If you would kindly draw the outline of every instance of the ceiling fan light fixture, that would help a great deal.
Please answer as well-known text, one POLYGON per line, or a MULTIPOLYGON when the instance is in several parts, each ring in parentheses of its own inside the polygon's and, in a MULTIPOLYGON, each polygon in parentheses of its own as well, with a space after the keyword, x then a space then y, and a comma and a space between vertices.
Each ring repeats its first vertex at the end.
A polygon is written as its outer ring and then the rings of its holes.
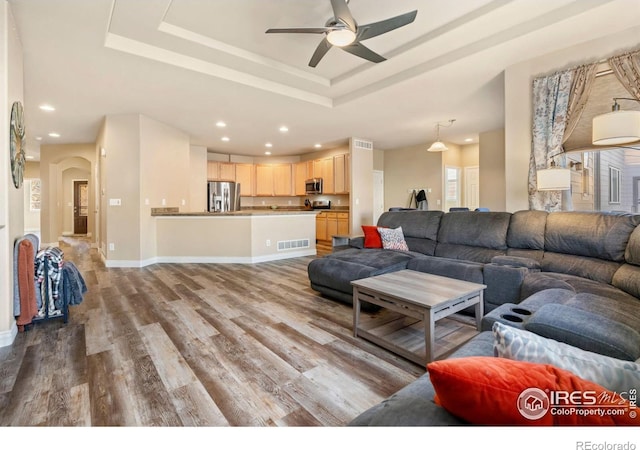
POLYGON ((356 33, 347 28, 339 28, 331 31, 327 34, 327 40, 333 45, 339 47, 343 47, 351 44, 355 41, 356 37, 356 33))

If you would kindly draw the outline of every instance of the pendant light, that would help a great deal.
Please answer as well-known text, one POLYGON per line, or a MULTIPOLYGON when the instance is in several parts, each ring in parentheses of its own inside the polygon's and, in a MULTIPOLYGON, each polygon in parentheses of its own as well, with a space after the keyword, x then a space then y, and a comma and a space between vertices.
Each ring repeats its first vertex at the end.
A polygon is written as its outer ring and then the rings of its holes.
POLYGON ((435 142, 428 148, 427 152, 438 152, 447 151, 448 149, 444 143, 440 141, 439 132, 440 127, 443 126, 447 127, 451 126, 456 119, 451 119, 447 121, 447 125, 442 125, 440 122, 436 123, 437 138, 435 142))
POLYGON ((613 98, 614 102, 611 112, 594 117, 592 125, 592 144, 600 146, 618 146, 638 141, 640 140, 640 111, 631 110, 621 111, 617 100, 624 100, 640 102, 640 100, 632 98, 613 98))

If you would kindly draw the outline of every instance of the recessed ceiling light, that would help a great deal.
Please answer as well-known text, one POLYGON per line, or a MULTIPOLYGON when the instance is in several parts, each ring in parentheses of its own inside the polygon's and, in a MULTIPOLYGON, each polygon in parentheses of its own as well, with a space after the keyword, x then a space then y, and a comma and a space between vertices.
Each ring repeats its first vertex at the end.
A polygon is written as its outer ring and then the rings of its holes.
POLYGON ((465 142, 473 142, 473 139, 472 138, 469 138, 465 139, 465 142))
POLYGON ((43 139, 42 138, 41 136, 38 136, 34 138, 39 141, 43 139))
POLYGON ((284 126, 281 126, 279 129, 280 132, 285 133, 289 131, 288 127, 284 126))
POLYGON ((266 151, 265 154, 266 155, 271 155, 271 152, 270 151, 266 151))
POLYGON ((56 138, 60 137, 60 134, 53 132, 51 133, 49 133, 48 136, 56 138))
POLYGON ((30 160, 34 159, 34 156, 28 155, 27 154, 26 159, 30 160))
POLYGON ((267 143, 266 142, 265 147, 270 148, 274 147, 273 146, 271 143, 267 143))
POLYGON ((225 122, 221 121, 218 121, 216 124, 217 127, 223 128, 227 126, 225 122))
POLYGON ((221 140, 225 142, 229 142, 230 140, 230 138, 226 136, 222 137, 221 140))
POLYGON ((44 105, 40 105, 39 108, 44 111, 49 111, 47 112, 55 111, 55 109, 53 106, 46 104, 42 104, 44 105))
POLYGON ((320 148, 323 146, 320 144, 315 144, 314 147, 316 148, 320 148))

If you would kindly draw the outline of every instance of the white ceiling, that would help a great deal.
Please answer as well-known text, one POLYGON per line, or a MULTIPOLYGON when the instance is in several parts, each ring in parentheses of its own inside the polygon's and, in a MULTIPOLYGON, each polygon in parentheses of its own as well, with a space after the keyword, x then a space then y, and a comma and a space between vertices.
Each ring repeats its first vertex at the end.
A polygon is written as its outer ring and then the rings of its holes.
POLYGON ((418 13, 414 23, 364 42, 389 60, 376 65, 333 47, 315 69, 307 64, 322 36, 308 34, 264 34, 267 28, 323 26, 333 13, 328 0, 10 0, 24 52, 25 120, 28 134, 27 153, 38 156, 39 144, 94 142, 104 115, 140 113, 189 133, 193 145, 205 146, 214 152, 262 156, 265 142, 273 142, 272 155, 289 155, 310 152, 316 142, 327 148, 345 141, 352 136, 373 141, 376 149, 389 149, 434 141, 436 122, 457 119, 452 127, 441 129, 441 139, 460 144, 479 133, 504 127, 504 69, 510 65, 640 24, 640 1, 630 0, 351 0, 348 5, 357 22, 364 25, 417 9, 418 13), (37 107, 45 102, 56 107, 56 112, 43 112, 37 107), (219 119, 229 124, 225 130, 214 126, 219 119), (291 130, 284 135, 277 130, 284 124, 291 130), (47 137, 50 132, 60 133, 60 138, 47 137), (230 136, 230 142, 221 142, 222 135, 230 136))

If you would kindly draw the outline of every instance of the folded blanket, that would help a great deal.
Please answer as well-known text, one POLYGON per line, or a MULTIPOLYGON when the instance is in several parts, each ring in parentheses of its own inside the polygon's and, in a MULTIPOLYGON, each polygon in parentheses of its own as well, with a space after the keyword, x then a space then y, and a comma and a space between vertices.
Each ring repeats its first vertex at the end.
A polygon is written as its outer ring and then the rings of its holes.
POLYGON ((20 242, 26 239, 32 243, 34 251, 36 253, 39 249, 39 239, 36 235, 32 234, 28 234, 15 240, 14 247, 13 272, 13 288, 14 310, 14 316, 19 316, 21 311, 20 310, 20 298, 18 282, 18 256, 19 246, 20 242))
POLYGON ((29 239, 24 239, 18 245, 18 256, 17 273, 18 289, 20 301, 20 313, 17 319, 17 324, 20 331, 24 331, 24 325, 30 324, 33 318, 37 313, 37 309, 35 291, 35 276, 34 253, 33 245, 29 239))

